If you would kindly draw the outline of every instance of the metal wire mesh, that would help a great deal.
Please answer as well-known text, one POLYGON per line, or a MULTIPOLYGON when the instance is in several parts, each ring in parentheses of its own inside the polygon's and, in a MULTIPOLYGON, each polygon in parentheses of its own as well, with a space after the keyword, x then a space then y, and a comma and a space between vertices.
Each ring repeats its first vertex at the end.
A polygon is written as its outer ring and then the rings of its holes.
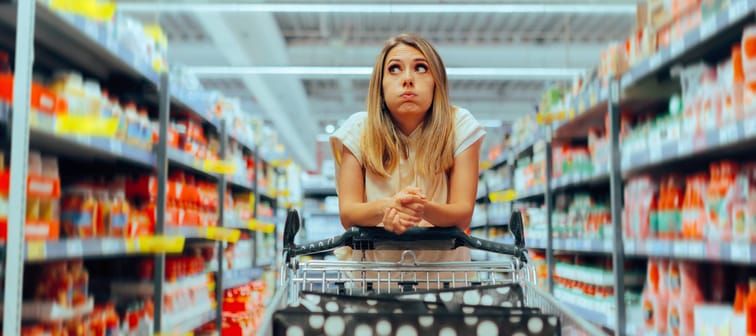
POLYGON ((293 272, 292 279, 295 294, 302 290, 353 295, 376 294, 387 294, 391 293, 486 285, 493 285, 514 283, 520 280, 524 273, 518 272, 519 262, 515 257, 494 262, 463 262, 419 263, 414 261, 386 262, 322 261, 312 261, 300 264, 298 269, 293 272))
POLYGON ((559 319, 561 324, 561 336, 603 336, 608 334, 585 320, 568 308, 559 302, 552 296, 542 289, 533 283, 528 282, 524 282, 520 284, 523 286, 525 295, 525 305, 529 307, 540 308, 543 313, 556 315, 559 319))

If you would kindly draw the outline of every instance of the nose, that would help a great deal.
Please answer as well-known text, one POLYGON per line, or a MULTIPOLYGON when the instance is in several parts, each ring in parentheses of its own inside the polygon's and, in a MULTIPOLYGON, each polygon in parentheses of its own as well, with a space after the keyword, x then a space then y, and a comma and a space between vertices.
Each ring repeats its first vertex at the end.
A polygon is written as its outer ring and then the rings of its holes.
POLYGON ((402 80, 402 86, 406 88, 409 87, 413 87, 414 85, 414 78, 412 72, 413 71, 408 70, 406 72, 405 70, 402 80))

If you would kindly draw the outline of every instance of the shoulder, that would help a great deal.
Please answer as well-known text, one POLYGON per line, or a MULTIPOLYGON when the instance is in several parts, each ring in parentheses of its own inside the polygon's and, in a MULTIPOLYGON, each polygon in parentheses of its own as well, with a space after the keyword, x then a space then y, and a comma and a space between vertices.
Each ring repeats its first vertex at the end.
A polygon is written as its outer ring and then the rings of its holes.
POLYGON ((359 147, 360 139, 367 121, 367 112, 358 112, 349 116, 336 131, 333 132, 329 138, 332 149, 338 161, 340 152, 343 147, 347 147, 358 159, 361 159, 360 149, 359 147))
POLYGON ((486 135, 486 132, 469 110, 457 106, 455 113, 454 129, 455 131, 455 157, 457 156, 476 141, 482 138, 486 135))
POLYGON ((363 123, 367 121, 367 112, 363 111, 359 112, 354 113, 347 118, 343 125, 346 125, 351 123, 354 124, 365 124, 363 123))

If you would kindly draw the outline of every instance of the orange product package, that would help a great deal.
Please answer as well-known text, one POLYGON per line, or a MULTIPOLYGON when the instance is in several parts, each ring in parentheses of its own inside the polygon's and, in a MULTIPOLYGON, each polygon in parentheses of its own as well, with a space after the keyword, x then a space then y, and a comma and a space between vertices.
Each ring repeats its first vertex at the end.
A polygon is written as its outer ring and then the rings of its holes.
POLYGON ((96 223, 98 206, 91 187, 79 186, 68 190, 64 192, 61 217, 63 230, 66 237, 89 238, 97 236, 97 228, 96 223))

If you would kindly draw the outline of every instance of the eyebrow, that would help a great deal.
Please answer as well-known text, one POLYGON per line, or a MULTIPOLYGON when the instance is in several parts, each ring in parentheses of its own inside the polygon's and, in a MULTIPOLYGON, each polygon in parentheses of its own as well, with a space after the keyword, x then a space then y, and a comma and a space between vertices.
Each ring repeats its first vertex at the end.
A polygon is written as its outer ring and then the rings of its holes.
MULTIPOLYGON (((424 62, 428 62, 425 58, 419 57, 412 60, 415 62, 421 61, 424 62)), ((389 64, 391 62, 397 61, 395 62, 401 62, 401 60, 396 58, 393 58, 388 60, 389 64)))

